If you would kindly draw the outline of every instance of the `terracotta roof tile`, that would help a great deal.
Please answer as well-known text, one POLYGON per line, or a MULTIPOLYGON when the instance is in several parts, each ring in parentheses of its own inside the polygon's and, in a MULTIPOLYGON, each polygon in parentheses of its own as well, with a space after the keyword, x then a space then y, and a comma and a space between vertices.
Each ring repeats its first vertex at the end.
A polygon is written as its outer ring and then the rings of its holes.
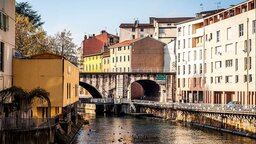
POLYGON ((143 38, 136 38, 138 39, 127 40, 116 44, 110 47, 110 48, 114 48, 126 45, 128 45, 137 41, 143 38))

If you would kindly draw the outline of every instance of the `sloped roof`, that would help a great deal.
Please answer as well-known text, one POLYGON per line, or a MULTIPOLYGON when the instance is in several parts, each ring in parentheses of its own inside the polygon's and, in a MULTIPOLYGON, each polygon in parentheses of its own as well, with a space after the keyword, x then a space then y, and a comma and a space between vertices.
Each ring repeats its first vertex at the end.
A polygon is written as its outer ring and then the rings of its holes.
POLYGON ((138 39, 127 40, 116 44, 110 47, 110 48, 114 48, 126 45, 128 45, 137 41, 143 38, 136 38, 138 39))
POLYGON ((108 38, 111 36, 115 36, 106 32, 105 32, 101 34, 93 37, 91 38, 85 39, 83 42, 83 54, 84 56, 88 55, 97 54, 101 53, 103 48, 104 48, 104 46, 108 44, 108 38))

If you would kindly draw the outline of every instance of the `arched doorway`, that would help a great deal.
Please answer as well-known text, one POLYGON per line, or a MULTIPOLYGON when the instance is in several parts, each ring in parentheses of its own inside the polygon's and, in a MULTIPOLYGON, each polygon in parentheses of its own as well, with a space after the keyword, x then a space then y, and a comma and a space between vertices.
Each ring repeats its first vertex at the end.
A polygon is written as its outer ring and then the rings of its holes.
POLYGON ((137 99, 144 100, 156 101, 160 101, 160 87, 155 81, 149 80, 140 80, 133 82, 131 85, 131 100, 137 99))

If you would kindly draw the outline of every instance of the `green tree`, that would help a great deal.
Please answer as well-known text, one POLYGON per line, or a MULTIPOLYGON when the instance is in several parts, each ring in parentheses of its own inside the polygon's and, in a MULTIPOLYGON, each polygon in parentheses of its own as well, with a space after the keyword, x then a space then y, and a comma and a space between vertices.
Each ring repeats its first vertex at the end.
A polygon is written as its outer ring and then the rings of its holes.
POLYGON ((49 51, 48 43, 48 39, 46 33, 42 28, 33 26, 32 22, 29 19, 29 18, 22 15, 16 13, 16 34, 15 38, 16 42, 16 49, 17 49, 25 56, 29 56, 43 52, 49 51))
POLYGON ((72 34, 71 32, 65 29, 61 32, 59 32, 53 37, 51 37, 51 51, 56 54, 62 56, 68 60, 72 63, 76 65, 78 65, 77 47, 73 41, 72 34))
POLYGON ((43 21, 42 23, 41 16, 41 15, 36 12, 38 11, 33 10, 31 5, 27 2, 17 2, 16 5, 16 13, 18 13, 18 14, 29 18, 29 21, 32 22, 33 26, 37 27, 41 27, 44 23, 43 21))

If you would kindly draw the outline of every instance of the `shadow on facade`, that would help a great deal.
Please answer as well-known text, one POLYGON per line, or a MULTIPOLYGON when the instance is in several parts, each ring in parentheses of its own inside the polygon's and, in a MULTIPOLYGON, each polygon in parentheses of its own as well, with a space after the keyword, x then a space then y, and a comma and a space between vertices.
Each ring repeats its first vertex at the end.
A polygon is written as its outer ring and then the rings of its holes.
POLYGON ((149 80, 139 80, 137 81, 132 83, 131 86, 131 98, 132 100, 137 99, 143 100, 158 101, 160 100, 160 87, 156 82, 149 80))
POLYGON ((89 84, 83 82, 79 82, 79 85, 85 89, 91 94, 93 98, 102 98, 102 96, 98 90, 94 87, 89 84))

